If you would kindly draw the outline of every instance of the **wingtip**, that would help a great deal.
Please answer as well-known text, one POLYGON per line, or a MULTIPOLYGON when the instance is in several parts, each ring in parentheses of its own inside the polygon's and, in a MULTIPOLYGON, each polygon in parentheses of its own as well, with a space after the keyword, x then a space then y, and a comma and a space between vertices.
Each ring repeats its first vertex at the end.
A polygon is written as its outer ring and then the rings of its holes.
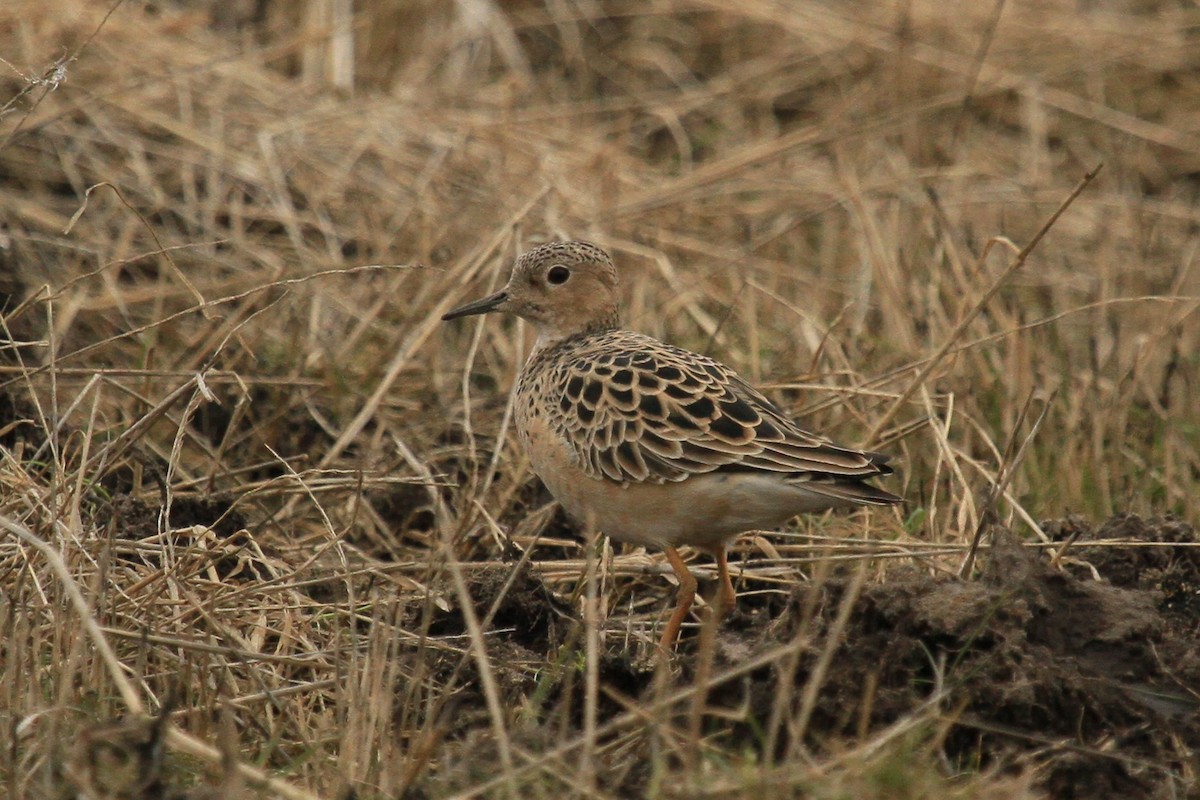
POLYGON ((877 470, 876 474, 880 476, 885 476, 894 474, 894 468, 890 465, 893 455, 871 451, 863 451, 862 454, 867 460, 868 464, 877 470))
POLYGON ((896 505, 904 502, 903 497, 894 494, 880 488, 864 484, 870 491, 871 499, 866 501, 868 504, 877 505, 896 505))
POLYGON ((809 484, 810 488, 841 499, 855 505, 890 506, 904 502, 903 498, 885 490, 868 483, 860 481, 836 482, 825 484, 818 482, 809 484))

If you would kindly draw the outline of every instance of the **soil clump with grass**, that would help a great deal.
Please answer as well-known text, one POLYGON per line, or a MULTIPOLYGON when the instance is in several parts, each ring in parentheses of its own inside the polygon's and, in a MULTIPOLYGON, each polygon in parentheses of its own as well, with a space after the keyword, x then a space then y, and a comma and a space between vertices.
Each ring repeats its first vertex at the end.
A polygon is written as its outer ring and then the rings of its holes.
MULTIPOLYGON (((1200 617, 1196 612, 1196 576, 1200 561, 1194 529, 1178 520, 1119 515, 1095 529, 1079 518, 1044 522, 1046 529, 1077 544, 1074 553, 1024 547, 1008 529, 997 525, 988 532, 993 541, 976 580, 933 579, 917 569, 893 569, 883 582, 860 585, 834 657, 837 667, 824 673, 802 747, 823 750, 890 726, 931 704, 941 709, 938 735, 946 757, 959 769, 1038 768, 1038 786, 1054 798, 1166 797, 1184 789, 1194 749, 1200 746, 1200 617), (1129 547, 1087 548, 1088 542, 1128 541, 1129 547)), ((817 585, 797 586, 782 608, 756 608, 752 599, 716 635, 711 668, 716 674, 788 641, 819 640, 830 628, 853 581, 842 576, 817 585)), ((762 748, 762 729, 778 704, 784 682, 797 693, 812 677, 820 653, 804 647, 790 679, 781 674, 781 661, 715 685, 706 700, 724 723, 705 732, 733 748, 762 748)), ((616 696, 653 698, 653 666, 632 663, 625 650, 617 646, 601 661, 600 680, 616 696)), ((563 611, 523 572, 497 604, 496 618, 544 620, 563 611)), ((496 628, 504 649, 555 648, 554 639, 528 640, 530 629, 496 628)), ((701 658, 699 635, 680 643, 681 681, 695 680, 701 658)), ((474 583, 481 615, 495 603, 503 580, 494 575, 474 583)), ((647 774, 634 771, 620 790, 640 791, 647 774)), ((619 704, 603 703, 601 724, 621 712, 619 704)), ((774 742, 780 753, 800 744, 784 735, 774 742)), ((479 734, 466 725, 458 733, 476 747, 479 734)), ((537 682, 530 680, 509 690, 532 693, 537 682)))

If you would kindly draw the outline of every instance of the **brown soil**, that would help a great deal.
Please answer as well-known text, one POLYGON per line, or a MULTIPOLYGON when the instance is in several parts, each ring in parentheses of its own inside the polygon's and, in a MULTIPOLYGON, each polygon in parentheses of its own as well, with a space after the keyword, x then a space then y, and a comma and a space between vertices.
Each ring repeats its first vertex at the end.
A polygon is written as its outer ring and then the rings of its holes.
MULTIPOLYGON (((1193 528, 1175 520, 1117 516, 1095 531, 1078 518, 1045 523, 1055 538, 1075 537, 1057 567, 1046 551, 1021 546, 1011 531, 995 527, 977 579, 934 578, 914 568, 892 569, 884 582, 866 584, 854 605, 832 668, 826 676, 804 742, 809 748, 828 748, 895 723, 935 698, 947 725, 942 750, 953 769, 1037 769, 1039 787, 1054 798, 1195 797, 1193 755, 1200 746, 1200 600, 1196 599, 1200 558, 1193 528), (1120 539, 1133 545, 1094 546, 1099 539, 1120 539)), ((712 674, 794 638, 803 624, 815 646, 801 658, 792 683, 797 697, 807 681, 851 579, 839 576, 818 587, 798 586, 785 609, 744 608, 720 630, 712 674)), ((555 649, 574 625, 558 623, 564 612, 530 573, 522 573, 501 600, 495 619, 497 649, 514 658, 497 658, 498 664, 524 662, 555 649)), ((708 704, 742 712, 744 723, 714 719, 705 732, 740 748, 762 747, 761 727, 780 698, 782 658, 752 674, 713 688, 708 704)), ((654 692, 653 671, 614 651, 601 664, 601 684, 627 697, 654 692)), ((505 582, 494 577, 477 579, 472 588, 482 617, 505 582)), ((699 650, 695 636, 680 644, 681 686, 694 678, 699 650)), ((464 747, 478 748, 485 713, 458 726, 464 747)), ((513 671, 504 682, 504 690, 528 697, 536 682, 513 671)), ((622 791, 636 791, 643 776, 627 775, 622 791)), ((442 634, 457 615, 448 615, 434 624, 442 634)), ((602 720, 621 711, 614 705, 601 707, 602 720)), ((777 756, 792 745, 783 738, 777 756)), ((443 767, 455 762, 452 748, 443 767)))
MULTIPOLYGON (((944 742, 947 757, 961 766, 1016 762, 1025 755, 1043 766, 1041 785, 1055 798, 1176 796, 1192 766, 1186 762, 1200 741, 1199 696, 1190 687, 1200 686, 1200 639, 1196 635, 1196 617, 1166 612, 1162 594, 1138 578, 1149 571, 1133 564, 1164 555, 1162 551, 1127 550, 1121 562, 1130 565, 1128 583, 1086 580, 1054 568, 1043 554, 1021 547, 1009 531, 996 528, 993 549, 979 581, 933 580, 923 574, 895 575, 862 591, 814 717, 814 739, 853 734, 867 701, 871 726, 887 725, 943 690, 942 708, 959 716, 944 742)), ((1196 541, 1190 528, 1171 521, 1149 523, 1131 516, 1108 522, 1102 533, 1122 525, 1120 536, 1155 541, 1164 529, 1187 532, 1186 541, 1196 541)), ((1170 558, 1178 574, 1197 569, 1197 551, 1180 548, 1170 558)), ((821 617, 833 617, 842 586, 829 586, 821 617)))

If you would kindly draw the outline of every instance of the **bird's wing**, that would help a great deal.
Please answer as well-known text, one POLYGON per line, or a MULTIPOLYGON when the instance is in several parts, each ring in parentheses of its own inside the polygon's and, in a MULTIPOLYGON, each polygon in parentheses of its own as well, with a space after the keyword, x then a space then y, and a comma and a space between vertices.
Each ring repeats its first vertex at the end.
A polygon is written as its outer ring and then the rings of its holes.
POLYGON ((829 440, 799 428, 771 402, 732 371, 715 360, 629 331, 617 331, 593 338, 562 361, 553 382, 554 396, 547 409, 548 421, 572 447, 582 468, 592 477, 625 482, 671 482, 718 470, 747 470, 780 473, 792 480, 855 481, 892 472, 879 455, 835 446, 829 440))

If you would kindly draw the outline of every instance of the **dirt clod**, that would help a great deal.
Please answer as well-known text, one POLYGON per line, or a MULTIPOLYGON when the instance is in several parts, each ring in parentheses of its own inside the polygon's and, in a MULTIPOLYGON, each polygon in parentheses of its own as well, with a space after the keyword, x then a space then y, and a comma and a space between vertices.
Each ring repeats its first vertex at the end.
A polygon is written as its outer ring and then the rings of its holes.
MULTIPOLYGON (((1115 549, 1093 562, 1125 567, 1126 585, 1116 585, 1054 568, 1045 552, 1023 547, 1009 531, 997 528, 981 580, 933 579, 917 570, 892 572, 886 581, 863 588, 837 654, 837 669, 829 673, 809 732, 810 744, 852 735, 864 712, 873 728, 885 727, 937 695, 946 715, 958 716, 945 741, 945 753, 954 764, 1009 764, 1019 752, 1039 763, 1041 786, 1056 798, 1163 796, 1183 789, 1191 752, 1200 744, 1200 698, 1192 688, 1200 684, 1200 642, 1193 625, 1180 626, 1177 611, 1163 611, 1163 592, 1146 587, 1133 576, 1146 574, 1135 556, 1115 549)), ((1101 527, 1107 538, 1117 531, 1149 541, 1196 541, 1192 529, 1178 522, 1122 517, 1101 527)), ((830 582, 816 625, 828 625, 835 616, 846 582, 830 582)), ((1185 557, 1158 552, 1154 562, 1176 570, 1194 552, 1185 557)), ((807 681, 815 652, 795 678, 799 685, 807 681)), ((804 586, 796 591, 793 613, 801 607, 804 586)))

